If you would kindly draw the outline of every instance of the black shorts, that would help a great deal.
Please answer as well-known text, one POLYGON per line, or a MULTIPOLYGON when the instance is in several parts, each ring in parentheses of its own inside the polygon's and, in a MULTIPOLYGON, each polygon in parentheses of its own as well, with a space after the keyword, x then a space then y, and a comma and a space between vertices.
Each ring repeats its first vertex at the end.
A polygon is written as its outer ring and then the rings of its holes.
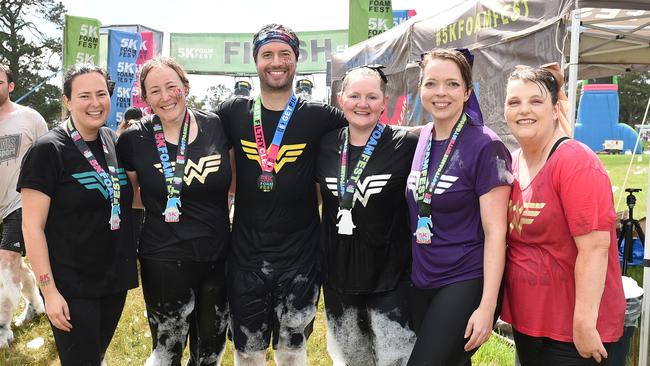
POLYGON ((234 346, 238 351, 246 353, 265 350, 272 338, 273 349, 299 349, 306 346, 306 341, 312 330, 320 288, 320 279, 316 267, 283 271, 263 272, 262 270, 252 271, 240 269, 229 266, 227 280, 229 302, 232 326, 231 327, 234 346))
POLYGON ((0 249, 8 250, 19 253, 23 256, 25 256, 25 250, 24 241, 22 233, 22 209, 19 208, 8 215, 2 222, 2 230, 0 242, 0 249))

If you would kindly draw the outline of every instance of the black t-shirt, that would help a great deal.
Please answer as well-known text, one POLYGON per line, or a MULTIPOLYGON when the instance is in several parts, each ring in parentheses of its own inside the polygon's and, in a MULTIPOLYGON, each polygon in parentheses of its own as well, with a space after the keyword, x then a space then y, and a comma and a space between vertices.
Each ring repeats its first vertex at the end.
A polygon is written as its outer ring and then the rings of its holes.
MULTIPOLYGON (((122 134, 118 142, 118 149, 126 170, 136 172, 139 180, 142 200, 145 207, 145 219, 138 253, 140 257, 163 260, 209 261, 225 258, 229 247, 230 235, 227 195, 231 179, 231 168, 229 158, 229 143, 224 133, 219 118, 211 113, 192 109, 199 130, 195 139, 188 146, 186 153, 186 162, 181 193, 180 223, 165 223, 162 213, 165 209, 167 200, 167 189, 155 140, 151 116, 137 123, 122 134)), ((175 166, 178 145, 167 142, 170 162, 175 166)))
MULTIPOLYGON (((343 129, 331 132, 322 139, 318 156, 317 169, 317 177, 323 200, 323 219, 320 260, 324 281, 330 286, 343 293, 356 294, 373 293, 393 290, 400 279, 407 279, 410 272, 411 248, 411 237, 405 193, 406 183, 417 141, 417 136, 402 130, 387 126, 359 180, 354 197, 352 213, 353 221, 356 226, 352 236, 338 234, 337 217, 339 204, 338 181, 340 169, 340 152, 343 139, 343 129)), ((349 146, 348 179, 362 153, 363 147, 349 146)))
MULTIPOLYGON (((319 222, 316 191, 314 183, 315 160, 320 140, 327 132, 343 126, 347 123, 339 110, 321 103, 299 100, 284 135, 275 166, 276 186, 272 192, 261 192, 257 187, 257 179, 262 172, 253 133, 252 112, 255 99, 238 97, 226 101, 216 110, 223 122, 225 130, 233 144, 237 169, 235 210, 233 230, 232 264, 245 269, 283 270, 309 265, 316 260, 319 222)), ((262 119, 264 135, 267 147, 271 144, 282 111, 272 111, 262 107, 262 119)))
MULTIPOLYGON (((99 297, 137 287, 136 254, 132 223, 132 190, 124 170, 119 164, 121 219, 120 230, 110 231, 109 219, 111 208, 108 192, 101 178, 78 149, 72 140, 62 128, 56 127, 40 138, 24 157, 17 186, 18 190, 25 188, 37 190, 49 196, 51 200, 45 230, 50 263, 54 280, 59 291, 65 297, 99 297)), ((93 154, 104 170, 108 172, 101 139, 86 142, 93 154)), ((103 128, 115 142, 116 135, 107 128, 103 128)), ((113 144, 107 143, 108 151, 114 151, 113 144)))

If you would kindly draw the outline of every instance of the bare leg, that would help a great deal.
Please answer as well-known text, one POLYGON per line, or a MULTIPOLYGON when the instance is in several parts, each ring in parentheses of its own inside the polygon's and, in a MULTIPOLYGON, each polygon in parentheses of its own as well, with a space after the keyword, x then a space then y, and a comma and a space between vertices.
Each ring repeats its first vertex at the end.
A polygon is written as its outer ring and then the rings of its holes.
POLYGON ((14 322, 14 324, 18 327, 32 320, 37 315, 44 313, 44 307, 43 300, 39 294, 37 286, 36 287, 35 277, 31 269, 27 265, 21 257, 20 262, 20 280, 22 287, 22 295, 25 300, 25 308, 20 316, 18 316, 14 322))
POLYGON ((234 366, 265 366, 266 350, 259 351, 245 352, 235 350, 234 357, 234 366))
POLYGON ((11 320, 19 302, 20 296, 20 277, 19 273, 21 258, 20 254, 12 251, 0 249, 0 348, 8 347, 13 340, 13 333, 11 329, 11 320))

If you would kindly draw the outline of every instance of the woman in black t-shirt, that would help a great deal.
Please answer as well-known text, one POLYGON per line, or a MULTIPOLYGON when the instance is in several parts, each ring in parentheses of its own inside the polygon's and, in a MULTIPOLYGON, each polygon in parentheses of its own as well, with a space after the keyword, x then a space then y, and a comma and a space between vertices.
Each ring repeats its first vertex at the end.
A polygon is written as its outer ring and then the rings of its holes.
POLYGON ((317 165, 317 177, 323 202, 323 219, 321 247, 321 264, 324 282, 323 287, 328 330, 327 335, 328 352, 336 364, 359 365, 405 365, 415 340, 415 335, 408 325, 409 319, 408 307, 406 302, 410 264, 410 234, 404 190, 417 140, 414 134, 378 122, 389 98, 385 95, 386 79, 380 67, 366 66, 351 70, 343 81, 339 101, 349 125, 326 135, 321 141, 317 165))
POLYGON ((24 158, 18 183, 23 205, 23 231, 28 256, 38 280, 62 365, 99 365, 114 333, 122 311, 128 289, 137 287, 136 259, 132 230, 131 205, 132 191, 116 155, 115 146, 116 135, 104 126, 110 110, 110 100, 106 71, 93 65, 75 65, 65 74, 63 101, 70 114, 69 119, 40 138, 24 158))
POLYGON ((187 109, 186 100, 190 87, 186 74, 177 62, 170 58, 162 57, 146 62, 141 71, 142 95, 155 113, 133 125, 119 137, 118 148, 133 186, 138 187, 145 210, 145 220, 138 250, 144 296, 152 335, 153 349, 147 363, 179 366, 188 333, 190 340, 190 364, 218 365, 224 349, 227 322, 226 293, 224 285, 225 263, 230 237, 227 196, 231 181, 230 147, 218 117, 212 113, 187 109))

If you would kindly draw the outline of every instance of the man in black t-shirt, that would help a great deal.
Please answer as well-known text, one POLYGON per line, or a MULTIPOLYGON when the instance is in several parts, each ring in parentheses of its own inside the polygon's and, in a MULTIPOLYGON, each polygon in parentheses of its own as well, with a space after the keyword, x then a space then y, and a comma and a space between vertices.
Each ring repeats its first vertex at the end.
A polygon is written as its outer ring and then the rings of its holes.
POLYGON ((316 311, 320 285, 316 263, 319 228, 318 207, 314 182, 317 147, 322 136, 329 131, 347 124, 341 112, 330 106, 294 98, 292 88, 299 52, 299 42, 294 32, 284 26, 272 24, 262 28, 254 37, 254 56, 261 86, 261 95, 256 99, 241 97, 231 99, 221 104, 216 111, 233 146, 237 170, 236 189, 237 194, 232 237, 232 248, 228 270, 228 290, 236 364, 241 365, 264 365, 266 351, 272 335, 276 365, 306 365, 306 343, 316 311))

